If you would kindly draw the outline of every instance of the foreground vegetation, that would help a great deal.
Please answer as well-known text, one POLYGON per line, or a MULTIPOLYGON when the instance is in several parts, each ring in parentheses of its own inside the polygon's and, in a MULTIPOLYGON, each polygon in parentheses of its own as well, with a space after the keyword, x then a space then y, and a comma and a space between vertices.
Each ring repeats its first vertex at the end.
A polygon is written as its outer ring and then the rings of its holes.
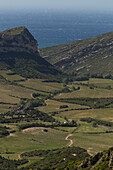
POLYGON ((34 168, 41 169, 49 169, 51 166, 51 169, 55 169, 60 166, 64 166, 64 164, 68 164, 70 162, 74 162, 72 161, 76 162, 75 166, 75 168, 78 162, 80 163, 83 159, 84 159, 88 157, 89 157, 89 156, 86 150, 78 147, 68 147, 66 148, 50 150, 45 151, 41 150, 25 153, 21 155, 23 159, 30 157, 36 157, 34 158, 39 157, 43 159, 40 159, 36 162, 27 167, 23 168, 24 169, 31 168, 36 169, 34 168))

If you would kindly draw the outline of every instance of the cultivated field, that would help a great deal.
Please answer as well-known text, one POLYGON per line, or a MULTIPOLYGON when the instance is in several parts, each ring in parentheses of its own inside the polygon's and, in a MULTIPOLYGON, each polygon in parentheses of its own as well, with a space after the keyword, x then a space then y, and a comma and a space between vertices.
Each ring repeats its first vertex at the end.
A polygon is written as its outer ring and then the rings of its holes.
MULTIPOLYGON (((88 81, 73 82, 67 85, 71 92, 58 92, 58 94, 54 94, 53 92, 58 91, 62 91, 63 87, 63 83, 48 82, 44 82, 44 80, 38 79, 24 79, 23 77, 16 75, 11 75, 6 72, 1 71, 0 75, 1 74, 6 80, 0 82, 0 113, 2 114, 12 110, 19 104, 22 98, 33 99, 32 93, 44 94, 38 97, 46 103, 42 106, 34 107, 34 108, 42 113, 43 112, 50 116, 53 116, 57 123, 69 122, 73 120, 77 122, 77 127, 63 126, 60 125, 56 127, 34 127, 26 128, 20 131, 18 125, 33 123, 25 120, 17 123, 9 123, 1 124, 2 127, 4 125, 11 128, 7 131, 9 131, 11 135, 0 138, 0 151, 1 155, 7 158, 14 159, 20 159, 21 153, 36 150, 45 150, 52 149, 61 148, 69 146, 77 146, 85 148, 91 155, 108 148, 112 146, 113 137, 113 133, 106 133, 106 131, 109 131, 109 127, 104 127, 102 126, 98 127, 94 127, 92 122, 90 123, 80 121, 80 118, 88 118, 88 117, 103 121, 113 122, 113 107, 112 101, 109 107, 103 108, 91 108, 87 106, 80 104, 76 104, 65 102, 58 101, 58 99, 79 98, 109 98, 113 97, 113 80, 105 79, 91 79, 88 81), (47 95, 51 94, 52 97, 48 98, 47 95), (109 85, 112 88, 107 89, 109 85), (90 88, 91 85, 94 88, 90 88), (72 90, 74 86, 75 90, 72 90), (75 89, 79 87, 81 89, 75 89)), ((54 122, 48 122, 41 120, 34 120, 33 124, 34 123, 42 123, 46 125, 50 125, 54 122)), ((38 99, 36 96, 35 101, 38 99)), ((31 159, 31 163, 33 158, 28 158, 31 159)), ((4 117, 8 118, 8 115, 4 117)), ((113 130, 111 126, 111 132, 113 130)), ((23 117, 25 116, 23 113, 23 117)))

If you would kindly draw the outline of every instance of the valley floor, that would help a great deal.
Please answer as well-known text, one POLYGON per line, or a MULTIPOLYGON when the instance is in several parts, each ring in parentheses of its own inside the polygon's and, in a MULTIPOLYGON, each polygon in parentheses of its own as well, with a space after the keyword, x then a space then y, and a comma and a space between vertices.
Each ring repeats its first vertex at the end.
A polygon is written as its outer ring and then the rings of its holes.
MULTIPOLYGON (((21 155, 26 152, 29 152, 37 150, 52 150, 60 148, 69 147, 80 147, 86 149, 89 155, 93 155, 100 151, 106 150, 113 145, 112 140, 113 142, 113 80, 107 79, 89 79, 89 81, 80 81, 70 82, 65 85, 63 83, 51 82, 45 82, 40 79, 24 79, 22 76, 6 74, 11 71, 1 71, 0 73, 5 79, 0 81, 0 112, 1 120, 0 125, 3 129, 3 132, 0 131, 1 136, 0 143, 0 155, 6 158, 15 159, 22 159, 21 155), (5 136, 3 133, 5 130, 5 136)), ((35 156, 35 157, 26 158, 30 161, 24 166, 27 166, 32 163, 36 162, 40 158, 35 156)))

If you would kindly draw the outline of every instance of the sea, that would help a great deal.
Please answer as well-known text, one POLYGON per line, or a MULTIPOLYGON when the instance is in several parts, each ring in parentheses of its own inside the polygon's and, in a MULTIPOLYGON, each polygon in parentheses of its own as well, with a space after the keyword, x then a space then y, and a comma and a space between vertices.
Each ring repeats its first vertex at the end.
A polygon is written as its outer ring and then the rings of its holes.
POLYGON ((111 12, 89 12, 77 11, 71 12, 67 12, 59 11, 61 12, 49 11, 13 11, 7 12, 2 11, 1 13, 0 11, 0 31, 20 26, 24 26, 28 28, 38 42, 39 49, 40 48, 41 48, 53 46, 63 44, 70 42, 84 39, 92 37, 101 34, 113 31, 113 13, 111 12))

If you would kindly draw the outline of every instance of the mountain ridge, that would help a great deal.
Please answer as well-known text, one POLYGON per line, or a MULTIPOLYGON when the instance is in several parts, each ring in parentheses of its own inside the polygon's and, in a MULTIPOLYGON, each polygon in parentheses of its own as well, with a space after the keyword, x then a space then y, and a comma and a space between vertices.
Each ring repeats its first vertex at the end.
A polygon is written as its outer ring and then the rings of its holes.
POLYGON ((74 72, 82 74, 91 74, 89 75, 96 74, 102 74, 104 75, 109 74, 113 74, 112 64, 113 62, 113 54, 112 56, 113 50, 113 32, 109 32, 109 33, 98 35, 98 36, 87 39, 77 41, 65 44, 62 45, 39 49, 39 51, 42 57, 44 58, 52 64, 64 71, 66 72, 70 72, 70 73, 74 72))

